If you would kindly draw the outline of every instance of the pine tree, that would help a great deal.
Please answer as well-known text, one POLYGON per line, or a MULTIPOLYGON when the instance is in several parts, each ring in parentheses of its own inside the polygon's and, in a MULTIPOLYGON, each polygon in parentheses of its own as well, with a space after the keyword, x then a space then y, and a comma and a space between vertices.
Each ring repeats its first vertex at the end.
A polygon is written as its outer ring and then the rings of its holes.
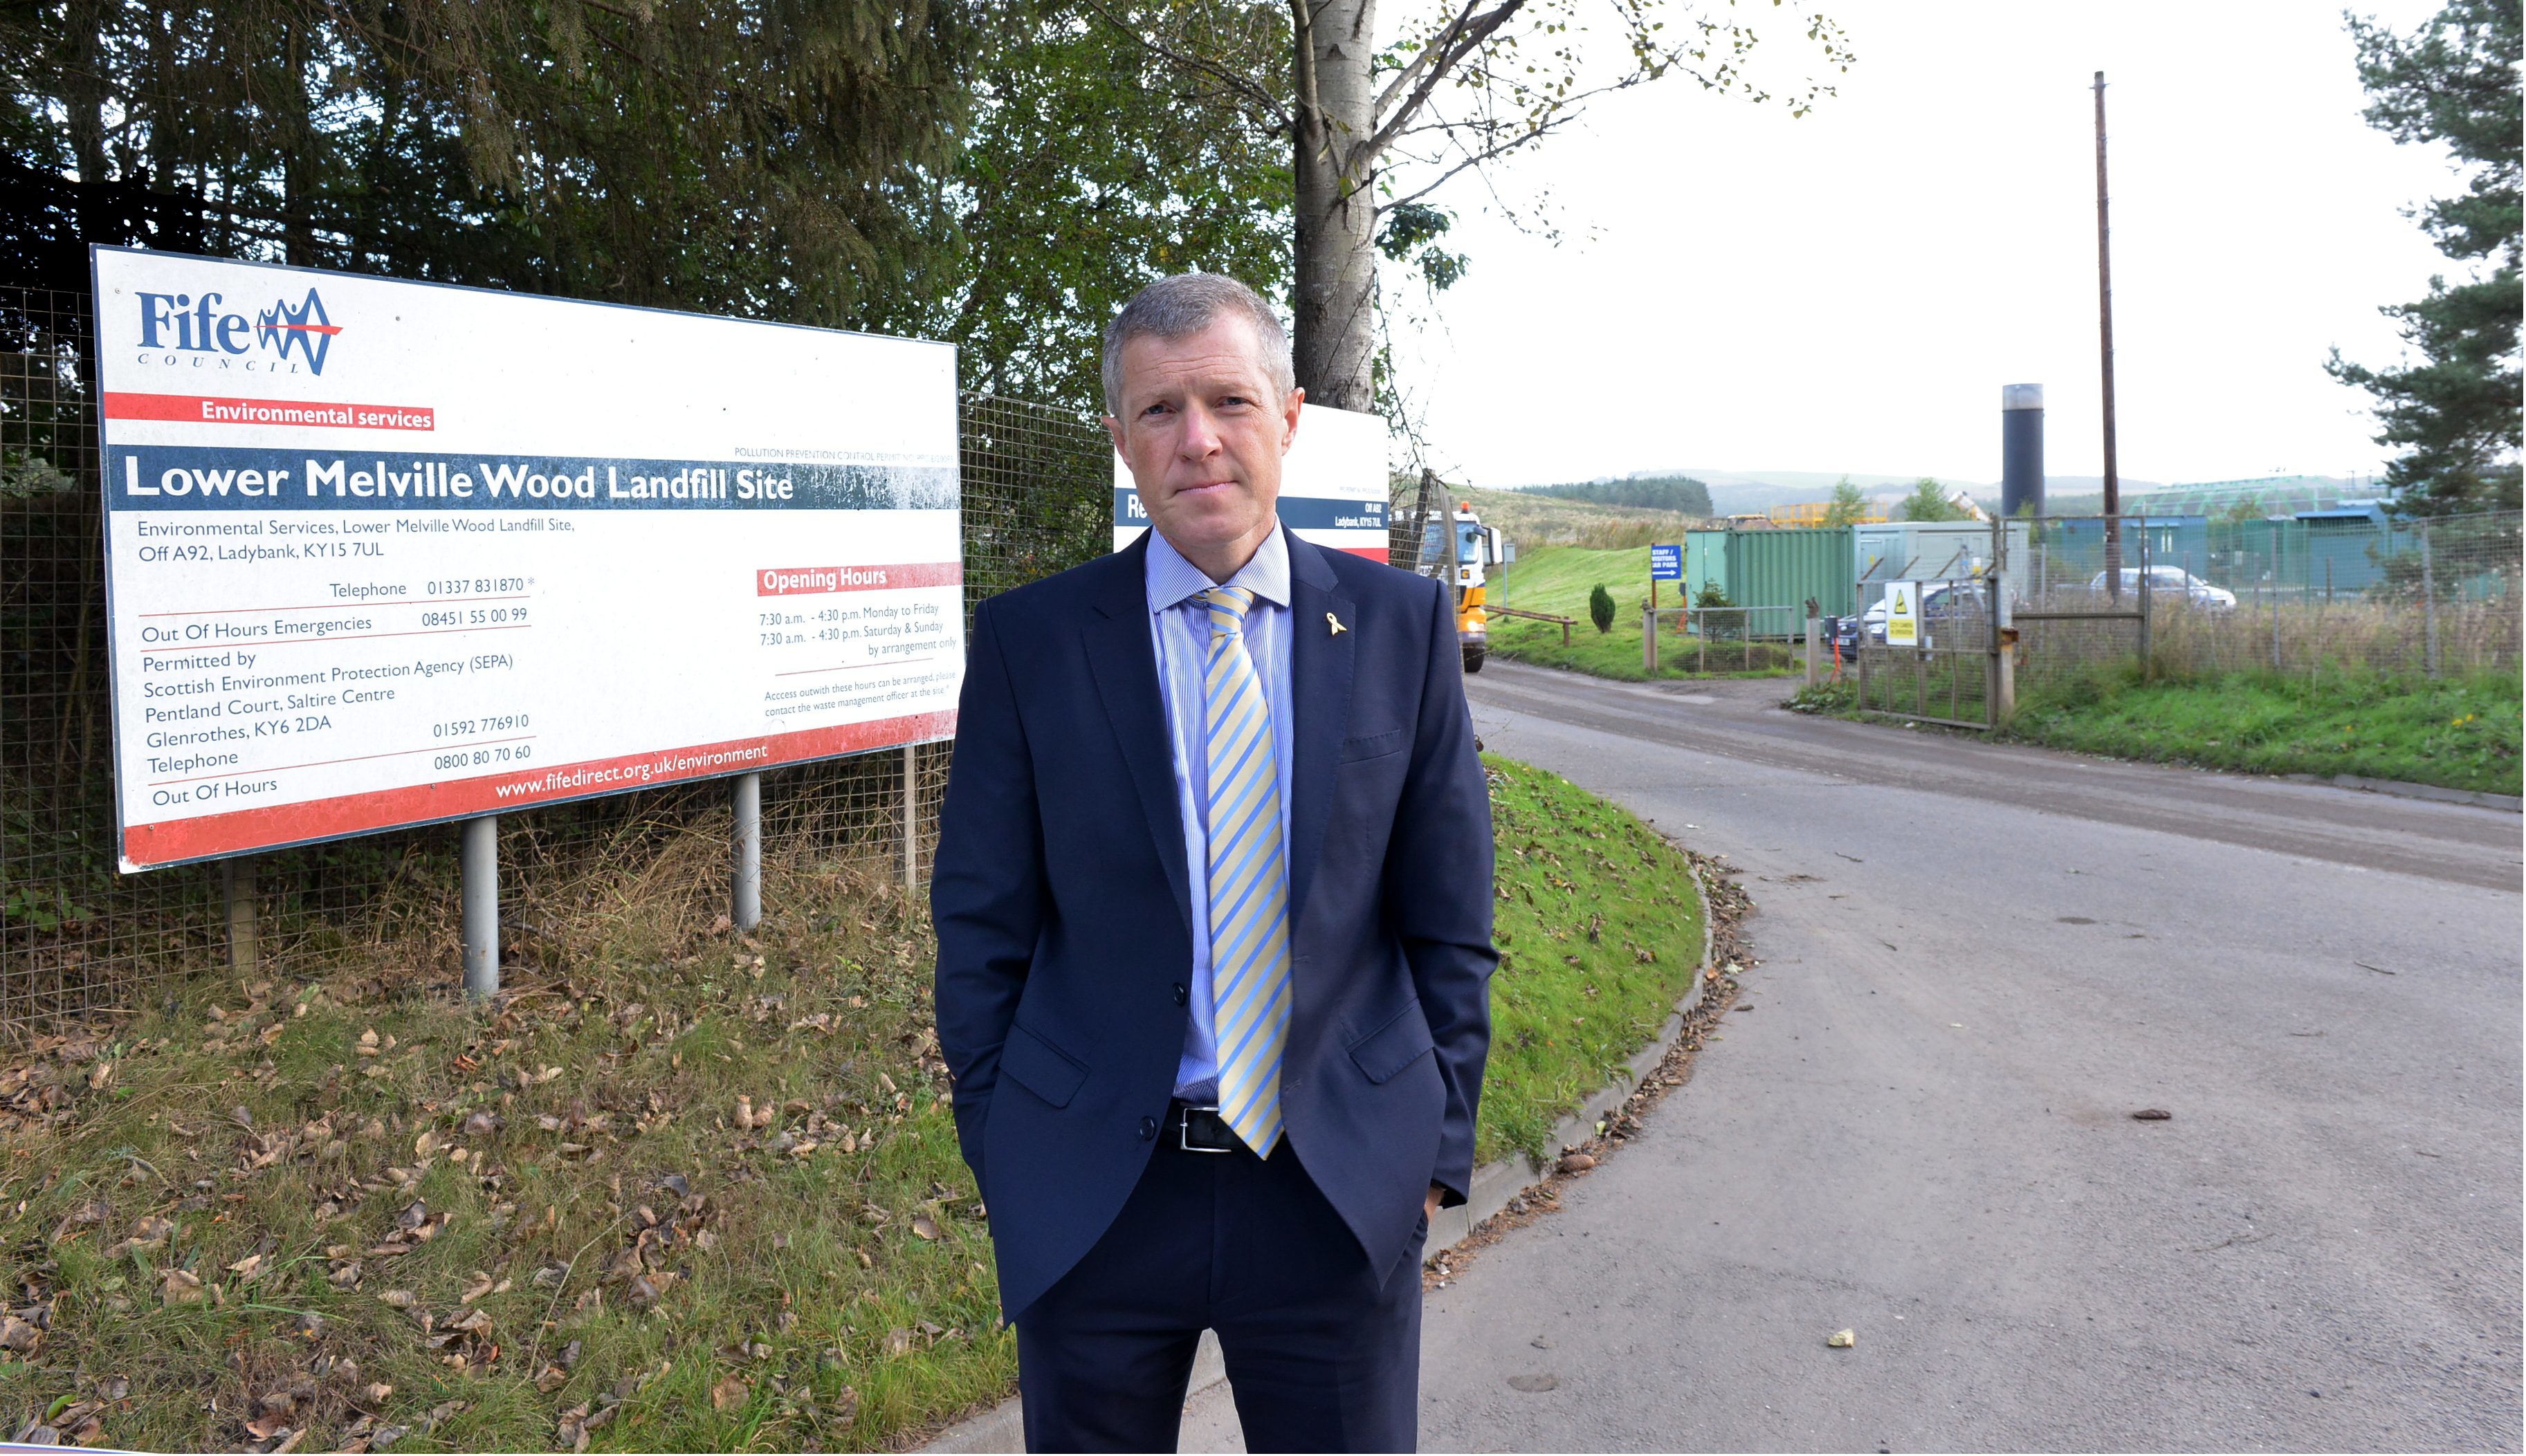
POLYGON ((2349 363, 2336 350, 2327 367, 2336 379, 2371 391, 2381 428, 2376 442, 2401 450, 2384 475, 2400 510, 2414 515, 2516 507, 2520 504, 2520 356, 2521 112, 2520 93, 2521 21, 2516 0, 2454 0, 2407 39, 2372 20, 2350 20, 2362 83, 2373 99, 2364 116, 2400 142, 2442 142, 2472 174, 2464 193, 2434 200, 2422 214, 2422 226, 2450 259, 2490 261, 2453 284, 2434 276, 2425 299, 2383 308, 2418 358, 2384 369, 2349 363))

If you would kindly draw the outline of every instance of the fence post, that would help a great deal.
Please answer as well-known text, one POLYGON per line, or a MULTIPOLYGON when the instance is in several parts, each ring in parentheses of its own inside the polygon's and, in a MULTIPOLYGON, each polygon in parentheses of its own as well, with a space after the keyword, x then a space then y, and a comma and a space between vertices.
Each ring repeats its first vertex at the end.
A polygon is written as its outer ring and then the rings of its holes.
POLYGON ((1815 599, 1809 596, 1806 600, 1804 646, 1804 683, 1811 688, 1818 683, 1820 675, 1819 647, 1820 622, 1815 599))
POLYGON ((2142 678, 2145 682, 2152 677, 2152 606, 2149 540, 2144 518, 2144 527, 2140 533, 2140 569, 2137 594, 2140 612, 2137 637, 2142 678))
POLYGON ((1643 659, 1644 673, 1650 677, 1656 676, 1658 668, 1656 636, 1656 613, 1654 607, 1643 606, 1643 659))
POLYGON ((499 989, 498 939, 499 916, 497 816, 487 815, 464 821, 460 857, 463 947, 463 984, 469 996, 485 999, 499 989))
POLYGON ((762 849, 760 803, 761 774, 742 774, 733 778, 732 788, 733 865, 732 879, 731 921, 738 932, 752 931, 761 922, 761 882, 762 849))
POLYGON ((250 977, 257 970, 259 962, 259 941, 254 866, 251 857, 235 856, 222 861, 223 891, 226 908, 229 960, 232 971, 241 977, 250 977))
POLYGON ((2419 525, 2425 631, 2425 659, 2427 676, 2434 679, 2441 676, 2441 645, 2435 588, 2434 566, 2430 525, 2425 521, 2419 525))
POLYGON ((903 750, 902 811, 903 816, 902 879, 907 902, 916 898, 920 888, 918 851, 919 833, 917 745, 907 744, 903 750))
POLYGON ((2268 597, 2272 631, 2272 668, 2276 675, 2282 672, 2282 642, 2278 594, 2280 582, 2281 559, 2280 523, 2274 520, 2269 527, 2271 544, 2268 597))

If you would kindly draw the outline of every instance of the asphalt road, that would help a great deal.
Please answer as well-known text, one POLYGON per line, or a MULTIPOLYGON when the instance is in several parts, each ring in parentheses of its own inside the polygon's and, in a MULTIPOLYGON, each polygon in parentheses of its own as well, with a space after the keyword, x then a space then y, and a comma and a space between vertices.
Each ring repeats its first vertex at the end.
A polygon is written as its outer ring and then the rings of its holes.
MULTIPOLYGON (((1490 748, 1553 769, 1738 865, 1758 906, 1741 1008, 1641 1138, 1566 1192, 1563 1209, 1494 1245, 1427 1306, 1422 1432, 1425 1449, 2517 1449, 2521 1441, 2521 822, 2515 814, 2075 757, 1778 712, 1778 683, 1633 687, 1496 663, 1471 683, 1477 727, 1490 748)), ((1185 1450, 1236 1448, 1224 1388, 1193 1402, 1185 1450)))

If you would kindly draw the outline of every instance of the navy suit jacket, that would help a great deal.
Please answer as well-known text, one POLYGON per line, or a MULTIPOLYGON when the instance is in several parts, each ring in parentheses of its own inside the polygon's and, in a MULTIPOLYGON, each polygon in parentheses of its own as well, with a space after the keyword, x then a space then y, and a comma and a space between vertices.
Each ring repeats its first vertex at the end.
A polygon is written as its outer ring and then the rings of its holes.
MULTIPOLYGON (((976 614, 934 876, 938 1039, 953 1078, 957 1135, 990 1212, 1004 1312, 1013 1322, 1099 1239, 1141 1176, 1168 1111, 1187 1029, 1191 948, 1187 867, 1145 594, 1145 538, 1122 552, 985 601, 976 614)), ((1293 1005, 1280 1086, 1288 1143, 1380 1272, 1411 1241, 1431 1183, 1460 1203, 1471 1180, 1477 1102, 1488 1043, 1493 846, 1486 781, 1476 753, 1448 585, 1290 537, 1293 747, 1288 825, 1293 1005)))

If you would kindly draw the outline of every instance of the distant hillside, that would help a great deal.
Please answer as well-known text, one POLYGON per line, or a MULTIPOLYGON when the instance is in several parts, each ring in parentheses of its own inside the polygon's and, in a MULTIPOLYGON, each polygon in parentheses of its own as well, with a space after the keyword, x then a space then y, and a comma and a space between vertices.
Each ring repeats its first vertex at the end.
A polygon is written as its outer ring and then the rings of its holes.
POLYGON ((1672 511, 1694 517, 1714 516, 1710 491, 1702 480, 1687 476, 1634 477, 1618 479, 1520 487, 1522 493, 1613 506, 1672 511))
MULTIPOLYGON (((1533 492, 1453 487, 1451 497, 1471 504, 1485 523, 1498 527, 1524 553, 1540 547, 1557 545, 1606 549, 1682 542, 1684 530, 1704 524, 1704 518, 1669 510, 1612 505, 1533 492)), ((1410 495, 1402 494, 1397 509, 1408 509, 1410 495)))

